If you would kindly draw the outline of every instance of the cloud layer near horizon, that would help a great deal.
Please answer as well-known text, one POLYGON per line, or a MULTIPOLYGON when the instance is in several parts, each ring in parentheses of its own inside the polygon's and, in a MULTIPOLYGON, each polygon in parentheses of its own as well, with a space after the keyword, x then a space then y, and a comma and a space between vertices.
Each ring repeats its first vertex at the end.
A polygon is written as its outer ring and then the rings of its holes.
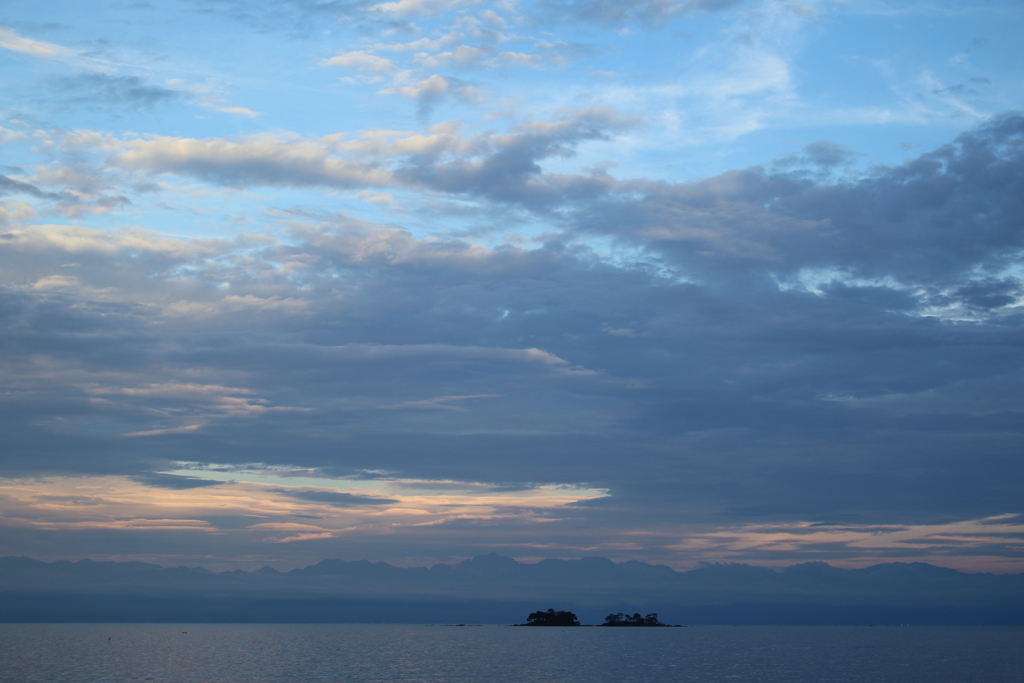
MULTIPOLYGON (((863 564, 887 558, 917 558, 963 568, 1020 569, 1022 328, 1024 177, 1024 115, 985 116, 943 144, 896 162, 856 168, 858 154, 846 145, 819 138, 786 155, 700 177, 647 176, 570 162, 642 137, 652 124, 642 111, 600 103, 503 114, 512 122, 487 128, 454 120, 430 122, 444 106, 485 106, 468 78, 403 71, 407 57, 427 69, 454 64, 470 35, 480 50, 502 17, 428 2, 372 6, 360 15, 378 21, 455 11, 463 37, 427 33, 416 46, 379 42, 323 59, 317 69, 351 69, 382 97, 410 98, 419 129, 369 127, 312 135, 269 128, 230 134, 134 133, 96 126, 45 126, 10 116, 0 142, 23 159, 0 175, 0 352, 2 554, 211 559, 223 563, 344 556, 414 562, 498 551, 523 558, 598 554, 674 563, 729 559, 767 563, 814 559, 863 564)), ((186 105, 251 119, 210 87, 97 73, 64 88, 64 95, 149 108, 186 105)), ((634 27, 706 11, 731 12, 735 3, 637 3, 539 3, 558 21, 634 27)), ((87 56, 4 29, 2 47, 23 56, 98 69, 87 56)), ((495 67, 515 59, 496 47, 479 53, 495 67)))

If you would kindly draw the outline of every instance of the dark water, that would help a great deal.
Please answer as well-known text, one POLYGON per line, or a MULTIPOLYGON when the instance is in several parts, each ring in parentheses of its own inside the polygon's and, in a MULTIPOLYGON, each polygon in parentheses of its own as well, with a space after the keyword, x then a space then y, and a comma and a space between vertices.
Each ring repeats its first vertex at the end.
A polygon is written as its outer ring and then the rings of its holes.
POLYGON ((286 625, 0 624, 0 681, 36 682, 41 681, 82 682, 162 681, 274 683, 287 681, 488 683, 545 681, 632 682, 661 681, 798 683, 807 682, 908 683, 1024 682, 1024 628, 946 627, 706 627, 651 629, 468 627, 393 625, 286 625))

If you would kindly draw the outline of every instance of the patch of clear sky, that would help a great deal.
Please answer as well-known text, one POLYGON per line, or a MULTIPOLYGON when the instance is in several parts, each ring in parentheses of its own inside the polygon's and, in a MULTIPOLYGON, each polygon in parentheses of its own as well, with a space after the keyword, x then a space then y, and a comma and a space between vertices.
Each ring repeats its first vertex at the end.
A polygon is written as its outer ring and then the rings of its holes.
MULTIPOLYGON (((816 17, 753 17, 757 3, 729 12, 692 14, 662 27, 629 27, 628 31, 588 24, 561 23, 550 27, 550 39, 568 43, 566 63, 537 70, 437 70, 472 83, 487 93, 483 105, 469 105, 450 100, 436 107, 428 122, 465 119, 468 134, 487 129, 500 131, 529 118, 553 118, 563 109, 607 105, 644 118, 642 126, 611 139, 581 143, 572 159, 546 159, 542 166, 558 173, 605 166, 616 177, 686 181, 769 162, 822 138, 843 144, 859 154, 851 174, 875 164, 894 164, 945 143, 988 115, 1021 107, 1024 91, 1019 65, 1020 4, 992 3, 967 9, 954 4, 896 7, 824 3, 816 17), (750 49, 781 57, 788 67, 788 87, 766 87, 735 95, 724 118, 757 109, 756 122, 738 134, 699 91, 686 90, 693 81, 736 78, 738 53, 750 49)), ((420 36, 399 31, 385 36, 367 32, 365 23, 315 18, 272 26, 249 15, 197 11, 198 5, 156 3, 140 10, 111 2, 98 8, 71 2, 12 2, 0 14, 0 22, 35 40, 54 42, 78 54, 63 61, 5 52, 2 85, 22 99, 4 113, 43 129, 92 129, 121 135, 150 134, 203 138, 290 132, 311 137, 376 128, 421 131, 415 101, 376 93, 388 84, 345 85, 338 78, 352 74, 320 65, 323 58, 382 42, 404 42, 420 36), (86 72, 143 76, 149 84, 184 90, 176 100, 151 106, 108 106, 70 101, 52 79, 86 72), (254 110, 260 116, 246 117, 218 112, 208 102, 254 110), (38 83, 52 84, 41 94, 38 83)), ((275 221, 250 218, 255 208, 316 207, 320 212, 346 211, 366 220, 401 223, 417 235, 472 231, 482 222, 478 216, 407 219, 409 214, 319 189, 258 188, 245 192, 175 200, 172 210, 157 196, 133 196, 134 211, 87 219, 91 227, 141 226, 176 235, 228 235, 238 231, 262 231, 275 221)), ((28 166, 43 161, 46 153, 29 153, 26 146, 7 146, 7 164, 28 166)), ((425 36, 439 36, 454 18, 448 14, 434 19, 415 19, 425 36)), ((519 227, 522 234, 542 232, 552 227, 541 220, 519 227)), ((507 33, 538 35, 546 27, 511 26, 507 33)), ((397 195, 414 212, 415 194, 380 188, 397 195)), ((382 53, 399 61, 401 53, 382 53)))

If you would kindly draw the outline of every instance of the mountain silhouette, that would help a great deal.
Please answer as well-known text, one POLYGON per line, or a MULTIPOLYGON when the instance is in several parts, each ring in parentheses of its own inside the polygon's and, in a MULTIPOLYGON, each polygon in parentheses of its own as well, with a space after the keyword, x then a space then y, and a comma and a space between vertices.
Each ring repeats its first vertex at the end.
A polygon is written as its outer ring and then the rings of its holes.
POLYGON ((428 621, 448 621, 512 623, 544 603, 579 615, 587 623, 600 623, 606 614, 660 613, 673 623, 1024 623, 1024 574, 966 573, 922 563, 886 563, 858 569, 842 569, 820 562, 801 563, 778 570, 742 564, 708 564, 687 572, 636 561, 617 562, 595 557, 572 560, 548 559, 529 564, 491 553, 453 564, 403 568, 380 562, 327 559, 306 567, 281 572, 268 566, 252 571, 213 572, 199 567, 165 567, 140 562, 42 561, 24 557, 0 557, 0 621, 32 621, 44 613, 53 621, 99 619, 105 614, 130 612, 144 619, 143 603, 153 602, 147 618, 159 620, 163 614, 186 612, 242 620, 275 620, 286 613, 292 620, 381 620, 368 616, 378 608, 395 620, 428 621), (453 604, 462 606, 467 617, 452 616, 453 604))

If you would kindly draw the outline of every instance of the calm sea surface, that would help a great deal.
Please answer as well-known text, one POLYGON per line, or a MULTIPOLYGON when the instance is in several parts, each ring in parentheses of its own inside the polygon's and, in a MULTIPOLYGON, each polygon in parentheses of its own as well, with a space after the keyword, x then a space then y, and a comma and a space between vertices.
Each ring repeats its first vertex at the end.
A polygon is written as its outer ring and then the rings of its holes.
POLYGON ((846 681, 860 683, 1017 683, 1024 680, 1024 628, 944 627, 702 627, 651 629, 464 627, 392 625, 0 624, 0 681, 122 682, 127 681, 265 682, 308 681, 489 683, 545 681, 630 682, 662 681, 799 683, 846 681))

